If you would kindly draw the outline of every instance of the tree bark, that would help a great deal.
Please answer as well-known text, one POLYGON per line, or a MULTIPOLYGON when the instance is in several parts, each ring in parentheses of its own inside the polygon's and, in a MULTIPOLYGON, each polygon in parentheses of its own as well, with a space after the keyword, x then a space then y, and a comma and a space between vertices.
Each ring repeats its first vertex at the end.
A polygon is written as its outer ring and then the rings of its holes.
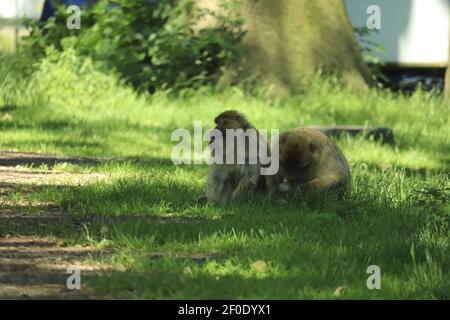
POLYGON ((450 72, 449 67, 448 65, 446 70, 445 77, 445 84, 444 95, 445 101, 450 102, 450 72))
MULTIPOLYGON (((444 97, 445 101, 450 102, 450 40, 449 43, 449 52, 447 69, 446 70, 444 84, 445 84, 444 93, 444 97)), ((449 41, 450 39, 450 23, 449 25, 449 41)))
MULTIPOLYGON (((245 26, 246 34, 243 41, 247 51, 240 77, 246 77, 263 84, 273 86, 276 91, 296 92, 306 85, 310 84, 319 70, 326 74, 334 74, 345 84, 356 89, 366 89, 372 81, 370 70, 363 59, 346 12, 344 0, 241 0, 241 12, 246 22, 245 26)), ((208 0, 209 9, 213 7, 214 0, 208 0)))

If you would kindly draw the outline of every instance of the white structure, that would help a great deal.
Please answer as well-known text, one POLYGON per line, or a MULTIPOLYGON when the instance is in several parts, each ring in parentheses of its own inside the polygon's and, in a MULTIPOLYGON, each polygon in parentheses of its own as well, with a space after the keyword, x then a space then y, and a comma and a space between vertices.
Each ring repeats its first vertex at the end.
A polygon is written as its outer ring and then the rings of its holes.
POLYGON ((372 15, 366 11, 370 5, 377 5, 380 9, 381 29, 369 35, 366 39, 384 47, 385 53, 379 53, 375 55, 388 64, 393 64, 408 67, 446 67, 448 63, 449 41, 450 0, 346 0, 347 10, 351 22, 354 27, 363 27, 367 25, 367 19, 372 15))
POLYGON ((1 0, 0 7, 0 19, 8 19, 8 20, 21 18, 26 17, 34 19, 39 19, 42 13, 44 2, 44 0, 1 0))
POLYGON ((16 50, 18 37, 26 33, 26 31, 20 24, 20 19, 23 18, 39 19, 42 13, 44 4, 44 0, 0 0, 0 51, 5 51, 12 52, 16 50))

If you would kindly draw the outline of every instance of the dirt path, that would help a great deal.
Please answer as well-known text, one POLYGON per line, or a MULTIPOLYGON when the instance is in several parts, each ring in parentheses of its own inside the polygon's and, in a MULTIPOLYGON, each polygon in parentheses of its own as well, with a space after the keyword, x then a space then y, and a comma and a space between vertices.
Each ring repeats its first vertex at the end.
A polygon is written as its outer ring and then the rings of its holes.
POLYGON ((68 268, 79 268, 81 276, 81 289, 83 284, 82 278, 105 268, 104 266, 89 266, 82 263, 83 259, 96 252, 93 248, 78 246, 65 246, 63 242, 44 237, 31 236, 0 237, 0 299, 78 299, 99 298, 92 294, 82 290, 69 290, 67 286, 67 279, 71 274, 67 274, 68 268))
POLYGON ((59 211, 49 203, 40 203, 38 212, 28 213, 16 208, 22 204, 12 204, 7 202, 7 197, 19 188, 31 193, 37 185, 84 185, 96 180, 105 178, 104 174, 79 174, 29 169, 29 166, 39 166, 43 164, 51 166, 57 163, 84 163, 92 165, 98 164, 101 160, 93 159, 71 158, 43 155, 32 153, 0 152, 0 299, 73 299, 104 298, 83 289, 83 278, 110 267, 103 265, 90 265, 82 263, 87 257, 102 253, 93 247, 85 246, 70 246, 65 244, 63 239, 33 234, 33 227, 39 225, 43 226, 63 224, 69 224, 76 228, 80 226, 80 221, 69 220, 65 213, 59 211), (69 267, 78 268, 82 274, 81 281, 81 290, 69 290, 67 286, 67 279, 72 274, 67 273, 69 267))

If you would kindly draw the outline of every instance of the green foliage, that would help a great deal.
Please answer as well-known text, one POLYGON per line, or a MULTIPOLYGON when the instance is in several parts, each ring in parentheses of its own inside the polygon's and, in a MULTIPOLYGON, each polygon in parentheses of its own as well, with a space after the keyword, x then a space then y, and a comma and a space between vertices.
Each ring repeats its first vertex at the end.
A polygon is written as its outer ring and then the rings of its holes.
POLYGON ((379 31, 375 29, 372 30, 366 27, 354 27, 353 30, 357 37, 359 41, 363 44, 361 47, 361 53, 365 61, 368 63, 373 75, 379 80, 381 80, 385 82, 389 82, 389 80, 383 73, 380 68, 384 66, 384 62, 374 54, 379 53, 385 53, 384 47, 381 45, 366 39, 371 33, 376 33, 379 31))
POLYGON ((61 51, 73 48, 78 55, 91 57, 97 69, 109 72, 116 72, 135 87, 153 92, 158 89, 177 89, 185 87, 196 87, 217 81, 223 69, 229 64, 236 63, 241 55, 242 20, 237 15, 221 15, 197 8, 194 0, 166 0, 162 1, 136 0, 98 0, 92 7, 82 7, 81 29, 69 30, 66 26, 66 21, 69 16, 64 7, 60 5, 55 17, 51 17, 46 23, 29 22, 33 33, 25 40, 24 48, 31 56, 40 58, 44 56, 49 46, 61 51), (214 18, 216 23, 200 28, 198 22, 208 18, 214 18))

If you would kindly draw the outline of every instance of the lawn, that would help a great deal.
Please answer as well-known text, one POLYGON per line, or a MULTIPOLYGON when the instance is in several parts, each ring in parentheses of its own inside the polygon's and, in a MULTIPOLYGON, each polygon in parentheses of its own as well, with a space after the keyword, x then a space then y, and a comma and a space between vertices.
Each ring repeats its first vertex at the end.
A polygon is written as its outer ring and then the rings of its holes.
POLYGON ((63 224, 10 229, 8 225, 0 225, 0 235, 22 233, 60 238, 69 243, 93 245, 104 250, 104 254, 92 256, 86 263, 104 262, 111 265, 112 269, 89 277, 84 289, 118 298, 159 299, 196 299, 225 298, 248 299, 403 299, 448 299, 450 290, 449 204, 450 186, 450 109, 439 94, 419 91, 410 96, 374 89, 358 94, 340 86, 332 79, 318 78, 311 88, 296 96, 271 97, 262 90, 247 92, 237 87, 219 91, 209 88, 176 92, 159 92, 153 95, 138 94, 114 76, 97 72, 92 62, 79 60, 69 50, 61 57, 49 56, 31 73, 3 58, 0 64, 0 150, 13 150, 72 156, 121 157, 98 165, 64 163, 53 166, 41 166, 33 169, 81 173, 97 172, 106 174, 107 178, 87 185, 62 187, 55 185, 36 186, 31 193, 19 186, 0 206, 15 204, 17 211, 36 212, 42 208, 37 203, 50 203, 69 216, 79 218, 83 222, 77 229, 63 224), (178 128, 193 130, 194 121, 202 121, 204 129, 213 127, 213 116, 227 109, 236 109, 244 113, 257 128, 285 130, 294 127, 310 125, 351 125, 386 126, 393 130, 395 138, 393 146, 360 138, 342 137, 336 141, 348 159, 351 166, 353 189, 342 201, 320 198, 294 199, 284 205, 262 196, 227 205, 199 204, 195 201, 205 190, 207 168, 206 164, 175 166, 171 160, 171 133, 178 128), (378 265, 381 270, 381 290, 369 290, 366 285, 369 265, 378 265), (337 295, 333 295, 338 287, 345 288, 337 295))

